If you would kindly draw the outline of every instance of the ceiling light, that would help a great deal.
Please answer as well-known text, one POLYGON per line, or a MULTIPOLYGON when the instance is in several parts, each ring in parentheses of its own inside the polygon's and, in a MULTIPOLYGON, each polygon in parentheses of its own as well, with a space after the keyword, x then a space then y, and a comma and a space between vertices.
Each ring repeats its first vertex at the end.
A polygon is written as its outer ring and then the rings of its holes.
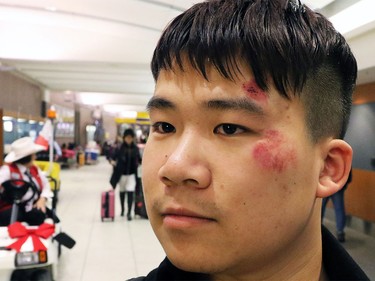
POLYGON ((375 21, 375 14, 373 10, 374 6, 374 0, 363 0, 347 8, 335 15, 329 18, 334 26, 340 33, 344 35, 371 23, 375 21))
POLYGON ((57 11, 57 8, 52 6, 48 6, 50 7, 45 7, 45 11, 46 10, 53 12, 57 11))
POLYGON ((302 0, 302 2, 310 8, 315 10, 316 9, 321 9, 326 6, 335 1, 333 0, 302 0))
POLYGON ((122 118, 136 119, 137 117, 137 112, 135 111, 123 111, 119 113, 119 117, 122 118))

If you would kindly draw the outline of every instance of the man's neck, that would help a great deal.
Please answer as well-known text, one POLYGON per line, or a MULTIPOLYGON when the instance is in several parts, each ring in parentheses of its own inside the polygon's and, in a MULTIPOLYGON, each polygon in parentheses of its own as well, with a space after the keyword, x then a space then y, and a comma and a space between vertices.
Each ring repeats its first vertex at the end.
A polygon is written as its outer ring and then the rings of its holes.
POLYGON ((281 250, 279 255, 276 254, 273 259, 270 259, 268 263, 258 267, 253 267, 253 269, 246 271, 246 267, 242 265, 243 271, 238 271, 234 274, 212 276, 213 281, 238 281, 242 280, 246 281, 251 280, 274 281, 298 281, 302 280, 317 281, 324 281, 328 280, 327 276, 324 270, 322 260, 322 247, 320 221, 315 220, 314 225, 307 226, 303 232, 299 234, 298 238, 292 241, 289 246, 281 250))

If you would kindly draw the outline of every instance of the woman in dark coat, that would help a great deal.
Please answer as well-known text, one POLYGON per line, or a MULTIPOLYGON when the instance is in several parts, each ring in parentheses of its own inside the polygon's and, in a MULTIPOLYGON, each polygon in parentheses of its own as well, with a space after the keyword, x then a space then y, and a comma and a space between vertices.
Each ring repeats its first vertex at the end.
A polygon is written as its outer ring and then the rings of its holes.
POLYGON ((125 197, 127 194, 127 201, 128 205, 127 214, 127 219, 131 221, 132 217, 131 214, 135 191, 137 179, 137 168, 141 161, 141 158, 139 150, 135 142, 135 135, 134 130, 129 128, 124 131, 123 138, 123 142, 121 146, 114 152, 111 158, 111 162, 114 166, 114 171, 113 175, 111 179, 111 184, 114 189, 118 183, 120 189, 119 193, 120 197, 121 216, 124 216, 124 207, 125 197))

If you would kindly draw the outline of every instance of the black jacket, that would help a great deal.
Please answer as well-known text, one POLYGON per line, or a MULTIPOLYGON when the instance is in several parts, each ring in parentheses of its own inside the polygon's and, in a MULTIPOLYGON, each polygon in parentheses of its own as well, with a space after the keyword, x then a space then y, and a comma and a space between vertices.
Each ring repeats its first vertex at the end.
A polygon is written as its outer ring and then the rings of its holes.
POLYGON ((111 177, 110 182, 114 189, 119 180, 122 175, 128 175, 135 174, 137 177, 137 170, 138 166, 141 162, 141 156, 138 147, 134 142, 130 145, 124 142, 120 147, 120 148, 115 151, 111 157, 112 160, 116 161, 116 164, 114 168, 113 173, 111 177))

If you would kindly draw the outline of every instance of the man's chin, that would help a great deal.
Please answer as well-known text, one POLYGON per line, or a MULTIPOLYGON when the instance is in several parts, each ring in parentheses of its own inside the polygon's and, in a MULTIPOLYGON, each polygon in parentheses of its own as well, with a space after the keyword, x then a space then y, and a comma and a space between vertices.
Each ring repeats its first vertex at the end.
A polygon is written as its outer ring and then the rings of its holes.
POLYGON ((178 268, 185 271, 206 274, 212 274, 220 270, 220 266, 215 266, 215 265, 212 261, 208 261, 208 258, 198 258, 187 256, 187 254, 178 256, 174 255, 167 255, 172 264, 178 268))

